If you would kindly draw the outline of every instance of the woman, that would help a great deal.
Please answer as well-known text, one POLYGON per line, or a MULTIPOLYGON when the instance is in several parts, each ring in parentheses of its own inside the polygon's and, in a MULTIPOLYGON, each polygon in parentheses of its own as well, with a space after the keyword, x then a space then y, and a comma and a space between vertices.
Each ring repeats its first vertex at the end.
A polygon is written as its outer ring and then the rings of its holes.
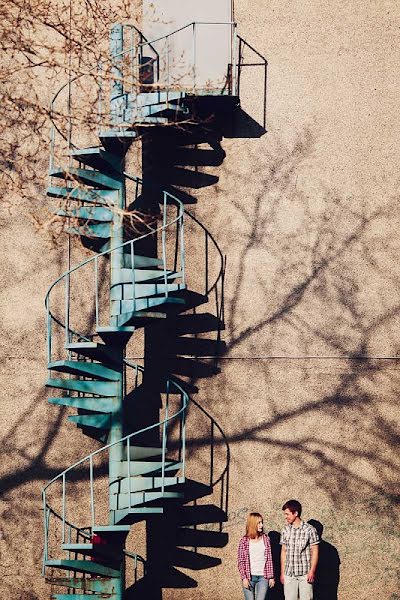
POLYGON ((268 536, 263 533, 263 518, 261 514, 253 512, 248 515, 246 526, 246 532, 245 536, 241 538, 238 549, 238 567, 242 582, 245 600, 265 600, 269 588, 272 588, 275 584, 273 569, 272 556, 270 542, 268 536))

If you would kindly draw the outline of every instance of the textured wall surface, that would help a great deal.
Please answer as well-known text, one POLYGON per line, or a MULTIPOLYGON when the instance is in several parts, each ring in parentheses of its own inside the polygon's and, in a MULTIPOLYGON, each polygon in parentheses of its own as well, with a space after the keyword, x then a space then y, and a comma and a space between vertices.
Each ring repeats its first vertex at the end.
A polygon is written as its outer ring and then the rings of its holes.
MULTIPOLYGON (((262 511, 268 531, 280 531, 282 524, 281 504, 292 496, 303 503, 305 520, 316 519, 323 525, 328 578, 334 576, 335 562, 340 556, 339 600, 399 599, 398 562, 398 424, 400 304, 398 177, 399 164, 397 146, 400 135, 397 86, 399 30, 399 7, 395 1, 348 2, 235 0, 235 16, 240 34, 268 59, 267 132, 254 138, 261 118, 262 70, 252 66, 242 75, 243 108, 255 121, 240 119, 235 137, 221 141, 226 156, 221 165, 200 167, 199 172, 215 176, 214 184, 188 191, 198 200, 189 209, 210 229, 227 258, 224 301, 226 349, 219 364, 221 372, 209 378, 193 377, 199 391, 194 399, 220 424, 229 448, 229 518, 223 529, 230 539, 224 548, 207 548, 206 554, 222 560, 219 566, 197 570, 181 569, 198 582, 198 588, 166 590, 162 598, 236 600, 242 597, 236 566, 236 550, 248 510, 262 511)), ((94 448, 94 443, 82 436, 56 407, 47 406, 44 384, 46 378, 43 298, 48 284, 66 268, 63 252, 51 247, 29 217, 32 207, 27 199, 15 198, 15 206, 2 214, 1 237, 2 402, 1 419, 2 448, 1 475, 0 598, 20 600, 45 600, 50 594, 39 574, 42 546, 40 490, 45 481, 94 448)), ((193 479, 202 469, 202 447, 208 433, 194 410, 188 434, 193 479)), ((194 228, 188 243, 189 272, 201 271, 196 251, 203 240, 194 228)), ((223 469, 227 447, 221 442, 216 467, 223 469)), ((45 171, 48 148, 42 148, 41 166, 45 171)))

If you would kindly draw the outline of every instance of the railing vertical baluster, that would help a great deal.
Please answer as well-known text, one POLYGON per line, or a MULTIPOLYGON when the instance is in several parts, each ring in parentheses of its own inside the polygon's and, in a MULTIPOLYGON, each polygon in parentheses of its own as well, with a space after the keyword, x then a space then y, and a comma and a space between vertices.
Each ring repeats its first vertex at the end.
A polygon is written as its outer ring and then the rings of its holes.
POLYGON ((45 492, 42 493, 43 505, 43 516, 44 522, 43 520, 44 530, 44 546, 43 555, 42 572, 42 576, 46 575, 45 574, 45 563, 48 559, 48 538, 49 516, 48 517, 49 510, 46 504, 46 496, 45 492))
POLYGON ((209 270, 209 266, 208 245, 208 232, 205 228, 204 232, 205 234, 205 295, 208 295, 208 290, 209 270))
POLYGON ((130 508, 131 496, 131 492, 132 492, 131 488, 131 484, 130 463, 130 439, 128 436, 127 441, 127 446, 126 444, 127 452, 127 466, 128 486, 128 491, 129 497, 128 505, 130 508))
MULTIPOLYGON (((186 408, 182 412, 182 476, 185 477, 186 469, 186 408)), ((183 393, 182 398, 182 407, 185 403, 187 407, 187 398, 183 393)))
POLYGON ((165 464, 166 458, 167 436, 167 424, 169 413, 169 391, 170 381, 171 380, 167 379, 166 384, 166 395, 167 393, 166 402, 164 420, 163 426, 162 441, 162 480, 161 491, 163 495, 165 486, 165 464))
POLYGON ((212 487, 213 483, 214 460, 214 421, 211 421, 210 442, 210 487, 212 487))
POLYGON ((169 37, 168 35, 166 39, 167 43, 167 102, 169 98, 170 84, 170 48, 169 37))
POLYGON ((166 259, 166 237, 167 215, 167 192, 163 191, 163 217, 162 236, 161 234, 162 240, 162 248, 163 264, 164 284, 165 288, 164 290, 164 294, 167 299, 168 295, 168 286, 167 288, 168 283, 166 259))
POLYGON ((65 543, 65 531, 66 511, 66 475, 64 471, 62 478, 62 543, 65 543))
POLYGON ((192 50, 193 52, 193 92, 195 92, 196 86, 196 24, 197 23, 193 22, 193 30, 192 34, 193 46, 192 50))
POLYGON ((233 57, 231 57, 232 63, 233 63, 232 68, 232 75, 231 73, 232 81, 232 95, 238 96, 237 89, 237 30, 236 23, 230 26, 233 27, 233 57))
POLYGON ((98 282, 98 255, 96 255, 94 259, 94 274, 95 296, 95 309, 96 329, 99 325, 99 303, 98 282))
POLYGON ((134 241, 133 239, 130 243, 131 268, 132 293, 132 312, 136 312, 136 299, 135 278, 135 262, 134 245, 134 241))
MULTIPOLYGON (((48 297, 47 302, 47 362, 49 363, 51 362, 52 346, 52 319, 50 309, 50 297, 48 297)), ((50 373, 50 378, 51 376, 51 371, 50 373)))
POLYGON ((65 325, 65 345, 69 344, 69 335, 70 313, 70 273, 68 272, 66 276, 65 283, 65 312, 66 316, 65 325))
POLYGON ((91 454, 89 458, 90 483, 90 497, 91 515, 92 531, 95 525, 95 513, 94 492, 94 488, 93 467, 93 455, 91 454))
POLYGON ((184 228, 184 215, 183 213, 180 219, 180 223, 181 245, 181 262, 182 282, 184 286, 186 282, 185 258, 185 249, 184 228))

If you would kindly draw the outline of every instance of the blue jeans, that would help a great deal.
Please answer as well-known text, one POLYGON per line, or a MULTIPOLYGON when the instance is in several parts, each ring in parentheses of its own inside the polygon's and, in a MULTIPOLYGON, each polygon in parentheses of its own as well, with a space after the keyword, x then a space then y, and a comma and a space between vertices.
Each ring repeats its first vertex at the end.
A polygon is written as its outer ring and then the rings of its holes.
POLYGON ((267 596, 269 585, 268 579, 262 576, 256 575, 252 575, 250 582, 250 589, 243 588, 245 600, 265 600, 267 596))

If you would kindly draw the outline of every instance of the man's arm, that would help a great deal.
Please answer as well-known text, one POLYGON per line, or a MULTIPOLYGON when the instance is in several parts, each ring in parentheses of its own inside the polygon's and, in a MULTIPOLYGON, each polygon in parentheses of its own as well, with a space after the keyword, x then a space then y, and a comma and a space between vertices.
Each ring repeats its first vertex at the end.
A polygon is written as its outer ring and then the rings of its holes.
POLYGON ((318 544, 314 544, 310 546, 311 554, 311 567, 309 572, 307 575, 307 580, 309 583, 313 583, 315 579, 315 574, 318 562, 319 554, 319 546, 318 544))
POLYGON ((284 575, 286 559, 286 546, 283 544, 282 543, 281 550, 281 567, 280 580, 283 585, 284 583, 284 575))

